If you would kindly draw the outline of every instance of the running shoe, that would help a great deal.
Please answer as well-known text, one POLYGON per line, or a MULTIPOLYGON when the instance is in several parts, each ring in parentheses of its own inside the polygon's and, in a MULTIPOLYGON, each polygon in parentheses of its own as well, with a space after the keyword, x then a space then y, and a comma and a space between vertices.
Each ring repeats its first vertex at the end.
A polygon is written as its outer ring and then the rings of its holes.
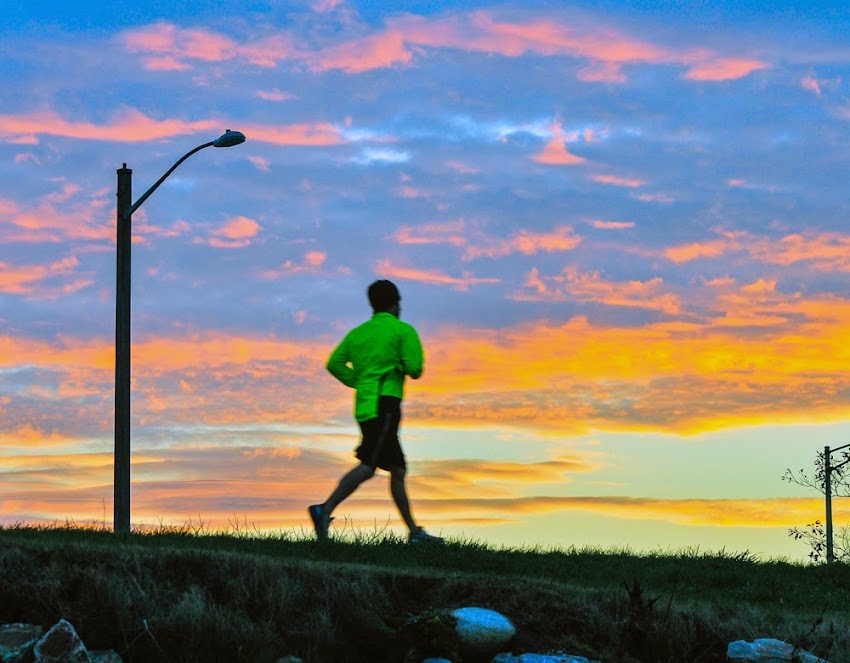
POLYGON ((439 544, 444 542, 443 538, 429 534, 423 528, 419 528, 416 532, 412 532, 409 536, 409 543, 413 544, 426 543, 430 543, 439 544))
POLYGON ((328 529, 333 518, 326 513, 323 505, 312 505, 308 507, 308 512, 312 520, 316 534, 318 540, 328 540, 328 529))

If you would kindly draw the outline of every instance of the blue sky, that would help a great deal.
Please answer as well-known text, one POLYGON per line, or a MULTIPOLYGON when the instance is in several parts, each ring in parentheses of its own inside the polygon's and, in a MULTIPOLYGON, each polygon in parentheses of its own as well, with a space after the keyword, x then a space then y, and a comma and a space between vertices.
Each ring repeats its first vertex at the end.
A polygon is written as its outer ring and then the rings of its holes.
MULTIPOLYGON (((419 329, 426 347, 426 375, 409 387, 405 428, 414 503, 429 528, 499 543, 739 547, 766 554, 805 555, 786 530, 820 516, 818 497, 779 481, 785 467, 805 466, 825 444, 843 444, 850 410, 846 167, 850 159, 847 18, 838 5, 602 2, 592 10, 568 3, 364 3, 317 0, 299 3, 134 3, 127 7, 12 3, 0 28, 4 93, 0 99, 0 358, 0 506, 6 520, 102 519, 111 498, 116 169, 127 162, 137 198, 185 152, 231 128, 249 137, 240 147, 204 150, 183 164, 133 216, 133 362, 134 523, 203 517, 222 524, 235 513, 265 528, 300 527, 305 507, 329 491, 356 444, 350 393, 323 370, 324 359, 345 331, 369 314, 364 288, 375 278, 391 278, 402 290, 405 317, 419 329)), ((349 503, 355 523, 394 516, 381 479, 349 503)))

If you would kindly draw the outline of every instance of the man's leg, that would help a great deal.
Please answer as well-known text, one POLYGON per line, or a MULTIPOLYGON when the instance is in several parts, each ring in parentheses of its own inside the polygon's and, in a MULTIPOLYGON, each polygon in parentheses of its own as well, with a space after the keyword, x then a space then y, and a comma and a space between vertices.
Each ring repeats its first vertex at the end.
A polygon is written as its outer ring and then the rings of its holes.
POLYGON ((412 534, 416 532, 420 529, 416 524, 413 518, 405 486, 406 469, 403 467, 395 467, 390 469, 390 484, 391 494, 401 516, 412 534))
POLYGON ((365 464, 361 463, 344 475, 335 489, 323 505, 324 512, 329 516, 338 505, 349 496, 363 483, 373 477, 375 473, 375 469, 365 464))

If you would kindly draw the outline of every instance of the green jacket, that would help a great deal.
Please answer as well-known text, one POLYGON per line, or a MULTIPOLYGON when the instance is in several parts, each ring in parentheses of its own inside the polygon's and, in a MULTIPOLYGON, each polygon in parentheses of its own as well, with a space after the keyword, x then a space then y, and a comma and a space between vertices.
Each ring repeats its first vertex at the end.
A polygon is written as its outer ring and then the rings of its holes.
POLYGON ((373 314, 371 319, 351 330, 331 354, 326 366, 329 372, 345 385, 356 390, 354 410, 355 420, 363 421, 378 417, 378 401, 380 394, 403 398, 405 375, 417 380, 423 372, 423 351, 420 339, 414 327, 387 311, 373 314))

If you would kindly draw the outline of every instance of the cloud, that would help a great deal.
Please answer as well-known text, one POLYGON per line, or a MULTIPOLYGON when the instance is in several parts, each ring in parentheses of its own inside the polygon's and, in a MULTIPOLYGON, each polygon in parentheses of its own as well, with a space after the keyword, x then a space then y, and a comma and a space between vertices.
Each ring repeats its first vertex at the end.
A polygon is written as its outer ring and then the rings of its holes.
POLYGON ((564 141, 564 137, 560 122, 555 122, 552 126, 552 138, 545 146, 543 152, 532 157, 536 162, 548 165, 577 165, 582 163, 586 160, 569 152, 566 147, 564 141))
POLYGON ((291 275, 305 273, 320 273, 327 258, 327 253, 316 250, 312 250, 305 253, 300 262, 295 262, 288 260, 281 264, 280 268, 275 270, 265 270, 260 273, 261 277, 272 280, 286 277, 291 275))
MULTIPOLYGON (((128 52, 140 55, 143 65, 153 70, 184 70, 198 63, 218 63, 232 59, 240 59, 259 66, 272 67, 285 60, 305 64, 316 72, 335 70, 356 74, 377 69, 414 65, 414 56, 425 57, 434 49, 453 49, 475 53, 498 54, 513 59, 531 53, 547 57, 566 57, 585 62, 577 71, 577 78, 582 81, 623 83, 626 79, 621 67, 631 64, 677 65, 686 67, 685 78, 702 81, 722 81, 740 78, 769 65, 762 60, 719 53, 706 48, 681 49, 655 44, 588 20, 539 18, 533 15, 512 21, 499 19, 494 12, 479 10, 471 12, 450 12, 434 16, 400 14, 387 19, 382 29, 335 43, 315 46, 311 49, 297 47, 291 33, 283 32, 257 42, 245 41, 241 43, 230 37, 205 29, 181 29, 166 21, 126 31, 118 38, 128 52)), ((323 0, 316 11, 333 9, 333 0, 323 0)))
POLYGON ((155 120, 132 108, 128 108, 116 114, 110 123, 101 125, 84 122, 74 122, 65 120, 53 111, 45 110, 22 115, 0 115, 0 138, 15 138, 24 135, 51 135, 86 140, 128 142, 138 142, 203 132, 210 133, 220 132, 221 123, 214 120, 202 120, 191 122, 179 120, 155 120))
POLYGON ((580 273, 575 267, 567 267, 559 274, 547 277, 541 276, 535 267, 528 276, 525 283, 535 293, 515 295, 517 299, 543 301, 567 301, 592 302, 612 306, 641 308, 673 315, 681 313, 681 303, 678 294, 664 291, 664 280, 658 277, 645 281, 614 282, 606 281, 597 273, 580 273))
POLYGON ((267 159, 257 156, 249 156, 248 160, 258 171, 263 172, 270 172, 270 163, 267 159))
POLYGON ((333 69, 341 70, 347 73, 361 73, 366 71, 411 63, 412 54, 405 44, 405 36, 399 31, 389 30, 384 32, 323 49, 310 59, 312 68, 317 71, 325 71, 333 69))
POLYGON ((593 220, 591 223, 594 228, 603 229, 609 229, 613 230, 628 229, 635 227, 635 222, 623 222, 599 220, 593 220))
POLYGON ((525 229, 517 231, 505 237, 494 236, 483 231, 481 223, 469 222, 463 219, 457 219, 449 222, 426 224, 417 227, 401 226, 393 237, 401 245, 432 244, 446 244, 457 247, 463 251, 462 259, 467 261, 483 258, 497 259, 516 254, 531 256, 540 253, 555 253, 572 251, 581 243, 582 238, 575 234, 572 226, 560 226, 548 232, 537 232, 525 229))
POLYGON ((811 92, 820 97, 824 90, 836 90, 840 86, 841 78, 839 77, 832 79, 822 79, 812 73, 808 73, 799 81, 802 88, 811 92))
POLYGON ((642 180, 634 178, 627 178, 611 175, 597 174, 589 176, 592 180, 600 183, 631 188, 637 188, 642 186, 646 183, 642 180))
POLYGON ((733 80, 745 77, 754 71, 765 69, 770 65, 760 60, 745 58, 719 58, 714 60, 700 63, 690 67, 683 77, 688 79, 700 81, 720 81, 733 80))
POLYGON ((251 245, 252 241, 258 234, 262 228, 255 220, 241 216, 227 220, 221 228, 211 231, 208 243, 212 246, 218 248, 244 248, 251 245))
POLYGON ((38 298, 53 298, 62 294, 69 294, 89 286, 93 283, 93 279, 89 277, 79 277, 76 272, 80 262, 76 257, 70 256, 48 264, 15 265, 0 261, 0 292, 15 295, 25 295, 38 298))
POLYGON ((501 280, 497 278, 488 278, 476 277, 470 272, 464 272, 459 276, 452 276, 437 270, 420 269, 395 265, 389 258, 378 262, 375 266, 375 273, 382 277, 406 280, 434 285, 447 285, 457 290, 465 291, 471 286, 486 284, 497 284, 501 280))
POLYGON ((362 165, 370 165, 374 163, 384 163, 388 164, 403 163, 408 163, 411 159, 410 152, 398 150, 370 148, 365 150, 360 154, 352 159, 353 162, 362 165))
POLYGON ((292 93, 275 88, 268 90, 259 90, 254 94, 259 98, 268 101, 279 102, 290 101, 288 100, 298 99, 298 97, 292 93))

